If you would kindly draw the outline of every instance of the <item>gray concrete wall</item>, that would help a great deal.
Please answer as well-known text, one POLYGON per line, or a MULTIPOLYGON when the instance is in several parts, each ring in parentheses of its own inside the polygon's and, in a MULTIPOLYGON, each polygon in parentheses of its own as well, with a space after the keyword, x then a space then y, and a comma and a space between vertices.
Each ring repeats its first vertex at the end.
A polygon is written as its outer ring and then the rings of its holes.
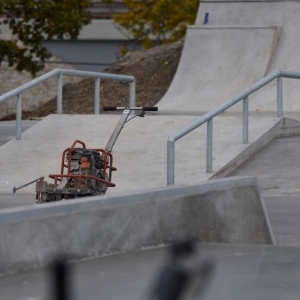
POLYGON ((108 196, 46 204, 38 206, 29 206, 2 210, 0 214, 0 273, 23 270, 47 264, 54 255, 65 253, 69 255, 70 259, 78 259, 136 250, 170 244, 176 235, 185 232, 201 242, 272 244, 273 238, 255 177, 234 177, 229 179, 224 179, 187 186, 171 187, 111 197, 108 196))
POLYGON ((269 130, 259 138, 240 153, 234 157, 234 159, 229 162, 225 165, 213 175, 210 179, 222 178, 230 174, 237 168, 254 155, 260 151, 275 138, 279 137, 299 135, 300 133, 300 122, 296 120, 292 120, 287 118, 282 118, 274 127, 269 130))

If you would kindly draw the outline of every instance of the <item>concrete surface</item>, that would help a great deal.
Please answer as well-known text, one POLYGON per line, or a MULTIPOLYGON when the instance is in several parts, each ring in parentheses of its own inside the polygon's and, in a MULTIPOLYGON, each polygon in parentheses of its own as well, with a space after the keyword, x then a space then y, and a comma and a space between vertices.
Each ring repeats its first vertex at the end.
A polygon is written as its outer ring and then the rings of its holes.
MULTIPOLYGON (((34 195, 28 194, 23 195, 19 192, 18 194, 12 194, 11 192, 8 194, 0 194, 0 209, 19 206, 26 205, 31 205, 34 203, 34 199, 35 199, 34 195)), ((4 145, 6 143, 12 139, 14 139, 16 130, 16 122, 14 121, 1 121, 0 124, 0 146, 4 145)), ((39 121, 33 120, 35 121, 27 120, 23 120, 22 123, 22 132, 23 132, 32 126, 34 125, 39 121)))
MULTIPOLYGON (((6 143, 15 137, 16 133, 16 122, 14 121, 1 121, 0 124, 0 146, 4 145, 6 143)), ((23 120, 22 123, 22 132, 26 131, 29 128, 37 123, 39 121, 23 120)))
MULTIPOLYGON (((298 121, 287 119, 285 118, 255 141, 249 145, 242 151, 228 162, 221 150, 227 147, 224 140, 222 140, 218 137, 217 142, 221 144, 217 153, 220 161, 219 154, 223 160, 222 164, 227 163, 217 171, 212 174, 202 174, 207 175, 207 179, 212 178, 222 178, 228 176, 258 176, 261 189, 263 194, 299 194, 300 190, 298 168, 298 162, 300 137, 296 136, 277 138, 276 137, 289 134, 291 135, 300 133, 298 121), (257 149, 262 149, 259 153, 257 149), (277 163, 278 157, 280 159, 277 163)), ((32 194, 23 194, 24 189, 19 190, 16 194, 9 193, 5 194, 0 193, 0 209, 24 205, 35 205, 34 185, 30 185, 27 189, 32 194)), ((122 171, 126 179, 125 172, 129 167, 123 163, 117 172, 122 171)), ((117 186, 116 190, 109 189, 107 195, 116 194, 116 191, 121 192, 121 188, 117 186)), ((143 181, 137 176, 140 172, 140 168, 135 171, 137 175, 133 182, 143 181)), ((176 182, 180 184, 180 177, 176 172, 176 182)), ((228 150, 232 151, 234 147, 229 145, 228 150)), ((0 127, 0 142, 1 139, 2 127, 0 127)), ((155 181, 154 170, 152 180, 155 181)), ((206 157, 201 157, 204 163, 206 157)), ((138 188, 131 185, 133 190, 138 188)), ((217 159, 215 158, 213 162, 215 164, 217 159)), ((3 179, 2 185, 6 184, 3 179)), ((183 157, 180 153, 178 157, 183 157)), ((39 165, 34 165, 37 169, 39 165)), ((205 149, 202 154, 205 155, 205 149)), ((227 159, 231 156, 227 155, 227 159)), ((125 158, 124 162, 128 162, 125 158)), ((203 164, 202 168, 206 168, 203 164)), ((23 178, 27 178, 25 174, 23 178)), ((131 183, 127 182, 128 186, 131 183)))
MULTIPOLYGON (((298 247, 285 247, 253 245, 199 244, 198 258, 203 260, 208 259, 214 262, 215 270, 203 300, 221 299, 226 300, 238 299, 251 300, 255 299, 276 300, 295 300, 299 298, 300 288, 299 284, 300 260, 300 252, 298 247)), ((91 300, 106 299, 112 300, 129 299, 146 299, 155 278, 158 272, 167 259, 168 255, 166 248, 160 248, 143 251, 122 254, 91 260, 76 263, 71 265, 72 275, 71 280, 74 296, 72 300, 80 300, 87 299, 91 300)), ((0 277, 1 300, 22 300, 26 299, 39 300, 47 300, 52 299, 53 289, 51 282, 50 272, 47 268, 33 271, 0 277)))
POLYGON ((300 249, 300 233, 299 229, 300 225, 300 195, 280 195, 278 192, 278 195, 265 195, 262 197, 265 204, 266 209, 268 217, 270 221, 272 230, 274 234, 276 246, 294 246, 300 249))
MULTIPOLYGON (((104 148, 118 121, 119 116, 113 115, 51 115, 23 133, 21 141, 11 140, 0 148, 0 169, 6 171, 0 174, 0 194, 10 194, 14 186, 18 187, 39 177, 59 173, 61 164, 61 157, 63 150, 70 146, 77 139, 84 141, 88 148, 104 148)), ((197 117, 189 116, 149 116, 145 118, 136 118, 126 124, 117 141, 113 150, 114 164, 117 169, 112 178, 117 187, 108 189, 107 194, 112 195, 118 192, 133 191, 165 186, 167 182, 166 161, 166 151, 167 139, 170 134, 194 121, 197 117)), ((218 117, 214 119, 213 174, 206 173, 206 126, 203 126, 176 142, 175 184, 190 183, 194 181, 205 180, 209 178, 255 142, 279 122, 278 117, 257 118, 249 117, 249 144, 242 144, 242 120, 240 115, 239 117, 218 117)), ((35 193, 35 186, 31 185, 19 191, 21 194, 35 193)))
MULTIPOLYGON (((193 26, 188 29, 180 62, 174 79, 170 87, 164 97, 158 103, 159 111, 178 111, 182 112, 189 111, 197 112, 210 111, 233 97, 264 77, 269 66, 269 61, 276 43, 277 37, 277 27, 229 27, 193 26)), ((241 110, 242 105, 237 104, 232 110, 241 110)), ((275 110, 277 106, 274 100, 275 110)))
POLYGON ((10 193, 12 194, 0 194, 0 210, 6 208, 10 208, 27 205, 34 205, 35 201, 35 195, 31 194, 19 194, 21 193, 16 194, 10 193))
MULTIPOLYGON (((299 22, 300 3, 296 1, 203 1, 200 6, 196 27, 189 29, 180 66, 170 89, 159 104, 161 112, 170 113, 171 109, 177 114, 200 114, 226 101, 231 94, 235 95, 262 78, 259 74, 268 74, 277 69, 298 72, 300 68, 300 60, 297 54, 299 47, 299 22), (201 27, 205 12, 211 13, 208 26, 217 28, 195 29, 201 27), (205 34, 207 44, 189 36, 205 34), (189 86, 188 77, 195 78, 200 74, 200 82, 196 81, 189 86), (175 93, 169 97, 176 88, 182 86, 179 98, 175 93), (185 56, 187 61, 184 69, 185 56)), ((299 299, 299 293, 300 249, 299 222, 300 200, 295 195, 297 191, 296 153, 298 141, 295 137, 289 137, 281 147, 281 155, 272 154, 268 162, 277 166, 269 177, 264 175, 262 166, 268 159, 261 159, 254 175, 265 176, 266 181, 273 184, 278 180, 274 174, 283 175, 280 182, 281 192, 285 197, 276 196, 265 198, 266 208, 276 240, 281 247, 277 246, 202 244, 201 257, 213 257, 218 267, 213 283, 205 299, 299 299), (286 189, 286 184, 290 179, 293 187, 286 189)), ((2 193, 10 192, 11 188, 43 175, 59 171, 61 151, 78 138, 84 140, 89 147, 104 147, 119 117, 114 116, 79 116, 51 116, 24 133, 22 142, 12 140, 0 148, 0 169, 5 170, 0 179, 0 189, 2 193)), ((205 174, 205 152, 206 127, 199 129, 176 144, 176 183, 189 183, 196 180, 206 180, 224 167, 228 169, 257 142, 262 146, 269 140, 270 134, 278 124, 278 118, 267 116, 262 117, 262 112, 268 114, 276 109, 276 84, 271 84, 250 97, 250 145, 241 145, 242 135, 241 116, 232 115, 240 110, 241 104, 214 120, 214 147, 213 174, 205 174)), ((52 255, 46 249, 55 249, 56 243, 60 243, 70 250, 73 244, 77 250, 85 243, 86 231, 81 235, 79 228, 87 228, 92 220, 97 225, 97 237, 101 235, 101 230, 106 230, 98 218, 78 218, 80 203, 87 205, 86 199, 67 203, 63 202, 42 207, 15 208, 1 211, 1 223, 7 224, 15 217, 14 226, 6 227, 1 237, 1 258, 11 270, 17 266, 17 258, 21 256, 41 262, 44 257, 52 255), (63 219, 65 212, 55 210, 65 208, 75 208, 67 212, 65 219, 69 222, 62 230, 57 222, 51 227, 51 214, 56 215, 56 221, 63 219), (41 246, 45 251, 36 253, 39 238, 46 242, 41 246), (46 230, 54 232, 47 237, 40 237, 46 230), (27 212, 28 219, 23 216, 27 212)), ((113 178, 119 188, 109 190, 108 195, 124 191, 135 190, 137 186, 142 189, 165 185, 166 139, 172 133, 193 121, 195 117, 156 116, 150 119, 137 119, 127 124, 115 147, 115 164, 118 169, 113 178)), ((126 299, 141 298, 150 280, 149 273, 164 259, 163 248, 123 254, 77 263, 78 271, 75 276, 78 285, 76 292, 78 299, 126 299)), ((45 299, 49 294, 46 269, 0 277, 1 299, 45 299)), ((299 82, 295 80, 284 80, 284 110, 296 114, 300 111, 298 97, 300 90, 299 82)), ((123 229, 151 217, 150 211, 145 211, 140 221, 136 215, 122 223, 120 235, 110 237, 114 242, 122 239, 123 229)), ((298 125, 291 123, 291 131, 298 132, 298 125)), ((112 216, 104 204, 107 221, 112 216)), ((29 194, 35 190, 31 187, 24 191, 29 194)), ((139 208, 136 202, 130 213, 139 208)), ((111 208, 117 207, 117 203, 111 203, 111 208)), ((125 212, 132 208, 123 206, 125 212)), ((95 213, 91 208, 87 215, 95 213)), ((141 228, 136 224, 133 231, 141 228)), ((227 172, 218 172, 222 177, 227 172)), ((238 230, 237 221, 233 229, 238 230)), ((92 246, 99 240, 94 238, 92 246)), ((240 197, 240 193, 236 193, 234 197, 240 197)), ((248 207, 243 205, 242 211, 248 207)), ((172 233, 173 225, 169 229, 172 233)))
POLYGON ((80 200, 65 201, 37 206, 30 206, 1 210, 0 215, 0 273, 24 270, 47 264, 52 257, 59 253, 68 253, 70 259, 78 259, 131 251, 151 247, 170 244, 178 234, 187 233, 197 241, 206 242, 249 244, 273 244, 273 237, 263 204, 261 200, 256 178, 231 178, 201 183, 197 185, 173 187, 115 196, 97 196, 80 200))
MULTIPOLYGON (((203 0, 200 4, 195 27, 188 29, 181 60, 175 77, 170 88, 158 105, 161 110, 185 111, 194 112, 198 111, 202 112, 216 107, 240 93, 265 76, 277 70, 300 72, 300 59, 298 52, 300 45, 299 19, 300 7, 299 1, 217 1, 203 0), (203 26, 204 17, 209 12, 209 22, 203 26)), ((254 112, 263 112, 276 111, 276 82, 272 82, 262 89, 249 97, 249 109, 254 112)), ((300 104, 298 97, 300 90, 299 80, 284 79, 283 84, 283 107, 285 112, 291 112, 300 111, 300 104)), ((241 106, 235 105, 230 111, 241 111, 241 106)))
POLYGON ((235 156, 235 158, 225 165, 211 176, 210 179, 217 178, 221 178, 231 173, 235 170, 241 165, 246 162, 257 153, 261 150, 269 143, 275 138, 279 137, 299 135, 300 134, 299 127, 299 121, 287 119, 288 118, 282 118, 276 125, 263 135, 250 145, 243 151, 239 154, 235 156))
MULTIPOLYGON (((253 294, 257 298, 269 300, 280 299, 297 299, 300 292, 298 281, 300 266, 299 253, 300 239, 299 229, 300 223, 300 196, 264 196, 263 198, 275 237, 276 246, 246 245, 200 244, 200 259, 209 258, 215 262, 216 271, 205 299, 253 299, 253 294)), ((166 260, 168 248, 164 247, 142 251, 136 251, 73 263, 71 269, 73 274, 71 278, 74 290, 74 300, 87 299, 91 300, 106 299, 114 300, 125 299, 142 299, 147 294, 158 271, 166 260)), ((10 275, 0 276, 0 291, 2 300, 50 300, 52 293, 51 274, 48 268, 39 269, 10 275)))
POLYGON ((300 136, 294 136, 288 137, 277 138, 271 141, 269 144, 230 174, 230 176, 257 176, 260 184, 261 190, 264 195, 300 195, 300 161, 299 157, 300 141, 300 136))
MULTIPOLYGON (((250 2, 202 1, 200 7, 195 27, 189 29, 186 39, 181 61, 175 78, 168 92, 159 104, 161 113, 173 109, 178 113, 201 113, 217 106, 229 97, 235 95, 279 66, 289 66, 283 70, 298 70, 298 59, 294 54, 299 39, 290 37, 297 37, 297 29, 299 3, 291 1, 277 2, 268 1, 250 2), (201 26, 205 12, 211 12, 208 25, 201 26), (290 55, 283 55, 287 51, 290 55)), ((104 147, 117 121, 117 116, 89 116, 51 116, 36 126, 28 135, 23 134, 23 141, 11 141, 0 149, 0 168, 6 172, 0 175, 0 193, 10 193, 14 186, 19 186, 42 175, 46 176, 50 173, 57 173, 60 167, 60 156, 63 149, 70 146, 74 139, 83 139, 89 147, 104 147), (12 154, 8 161, 7 152, 12 154)), ((169 135, 193 121, 197 117, 156 116, 151 118, 133 120, 127 124, 115 147, 115 165, 119 169, 114 175, 113 180, 118 186, 108 190, 109 195, 119 191, 128 191, 166 185, 166 141, 169 135), (147 156, 147 162, 142 164, 147 156)), ((229 164, 236 165, 234 159, 250 146, 241 144, 241 115, 227 117, 232 111, 223 114, 214 120, 214 147, 213 174, 206 174, 205 149, 206 129, 202 127, 176 143, 176 183, 187 183, 197 180, 206 180, 229 164)), ((276 118, 262 118, 258 112, 250 121, 250 145, 275 125, 276 118)), ((297 111, 298 97, 292 98, 285 93, 292 91, 299 95, 297 88, 287 86, 284 80, 284 112, 287 104, 293 112, 297 111)), ((275 86, 271 95, 259 95, 259 101, 270 111, 276 108, 275 86)), ((252 104, 260 92, 250 98, 250 109, 264 111, 252 104)), ((34 194, 34 187, 30 186, 21 192, 34 194)), ((243 106, 237 103, 238 110, 243 106)))

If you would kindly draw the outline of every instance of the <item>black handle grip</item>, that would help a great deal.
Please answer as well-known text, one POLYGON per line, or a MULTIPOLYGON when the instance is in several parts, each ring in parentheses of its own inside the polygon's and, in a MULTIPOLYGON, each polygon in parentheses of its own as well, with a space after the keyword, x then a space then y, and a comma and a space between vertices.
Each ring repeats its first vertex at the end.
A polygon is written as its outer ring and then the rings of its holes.
POLYGON ((143 111, 158 111, 158 107, 143 107, 143 111))
POLYGON ((113 106, 104 106, 103 109, 105 111, 112 111, 117 110, 117 107, 113 106))

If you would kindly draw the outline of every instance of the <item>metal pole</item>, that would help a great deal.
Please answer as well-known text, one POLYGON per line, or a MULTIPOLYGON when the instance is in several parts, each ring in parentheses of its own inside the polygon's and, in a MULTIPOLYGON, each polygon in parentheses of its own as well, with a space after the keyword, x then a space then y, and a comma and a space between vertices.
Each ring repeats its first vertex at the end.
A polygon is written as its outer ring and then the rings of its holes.
POLYGON ((58 74, 57 79, 57 114, 62 114, 62 85, 63 87, 62 80, 62 74, 58 74))
POLYGON ((129 88, 129 107, 135 107, 136 105, 135 93, 136 91, 136 84, 135 80, 131 82, 130 81, 129 88))
POLYGON ((52 265, 52 285, 53 285, 51 289, 52 293, 52 299, 59 300, 70 300, 71 298, 70 272, 70 268, 67 263, 66 259, 62 258, 57 258, 52 265))
POLYGON ((21 140, 21 130, 22 112, 22 94, 20 94, 17 96, 16 109, 16 138, 17 140, 21 140))
POLYGON ((33 183, 39 181, 44 180, 44 177, 39 177, 39 178, 32 181, 28 183, 18 187, 13 187, 13 193, 16 193, 16 191, 33 183))
POLYGON ((100 78, 96 78, 95 81, 95 87, 94 104, 94 114, 100 114, 100 78))
POLYGON ((248 143, 248 125, 249 119, 248 121, 249 113, 248 96, 247 97, 243 99, 243 143, 246 144, 248 143))
POLYGON ((207 173, 211 173, 212 171, 212 156, 213 138, 213 119, 210 119, 207 123, 207 167, 206 171, 207 173))
POLYGON ((122 114, 120 119, 113 132, 105 148, 105 150, 106 150, 111 153, 114 145, 126 122, 128 117, 129 117, 131 110, 129 109, 125 109, 122 114))
POLYGON ((175 141, 171 140, 168 140, 167 143, 167 185, 174 185, 174 177, 175 159, 175 141))
POLYGON ((282 82, 282 78, 281 76, 277 78, 277 116, 279 117, 283 117, 283 95, 282 82))

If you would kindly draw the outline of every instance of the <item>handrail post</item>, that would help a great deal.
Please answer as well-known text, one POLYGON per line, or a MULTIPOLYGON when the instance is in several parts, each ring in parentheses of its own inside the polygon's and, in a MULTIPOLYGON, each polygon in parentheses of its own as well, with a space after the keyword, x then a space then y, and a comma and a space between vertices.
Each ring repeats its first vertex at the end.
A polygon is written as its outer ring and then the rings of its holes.
POLYGON ((207 158, 207 165, 206 172, 208 173, 212 173, 212 157, 213 139, 213 119, 209 119, 211 120, 207 121, 207 158))
POLYGON ((129 107, 135 107, 136 105, 135 93, 136 89, 136 84, 135 80, 131 82, 130 81, 129 88, 129 107))
POLYGON ((283 95, 282 82, 282 78, 281 76, 277 78, 277 116, 279 117, 283 117, 283 95))
POLYGON ((168 140, 167 143, 167 185, 174 185, 174 177, 175 159, 175 141, 171 140, 168 140))
POLYGON ((248 142, 248 129, 249 115, 249 111, 248 96, 243 99, 243 144, 247 144, 248 142))
POLYGON ((94 114, 100 114, 100 78, 96 78, 95 81, 95 87, 94 104, 94 114))
POLYGON ((63 87, 62 80, 62 74, 58 74, 57 79, 57 114, 62 114, 62 85, 63 87))
POLYGON ((17 96, 16 109, 16 140, 21 140, 21 130, 22 112, 22 93, 21 93, 17 96))

